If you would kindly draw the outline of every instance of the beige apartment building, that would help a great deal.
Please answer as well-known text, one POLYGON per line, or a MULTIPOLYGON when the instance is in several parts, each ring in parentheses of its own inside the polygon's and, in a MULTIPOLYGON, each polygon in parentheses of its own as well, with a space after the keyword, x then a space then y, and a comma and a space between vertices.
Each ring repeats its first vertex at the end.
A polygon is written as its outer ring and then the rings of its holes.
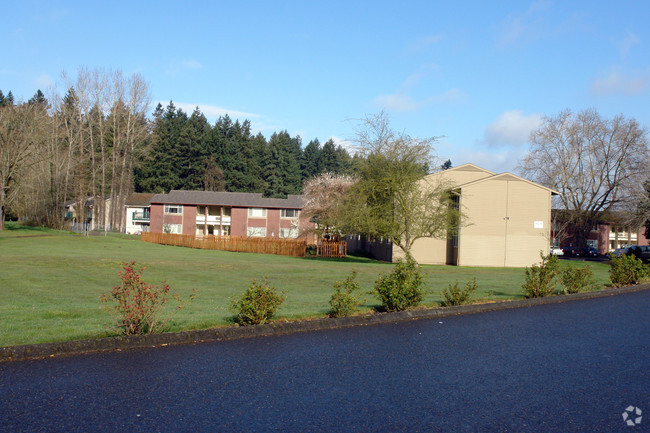
MULTIPOLYGON (((412 251, 413 256, 420 264, 448 264, 462 266, 519 267, 529 266, 540 261, 540 251, 547 255, 550 245, 551 211, 551 196, 559 193, 548 188, 509 173, 498 174, 471 164, 466 164, 432 174, 423 179, 423 185, 434 185, 442 183, 449 188, 462 212, 461 226, 457 233, 450 233, 443 239, 425 238, 415 241, 412 251)), ((405 255, 396 245, 374 245, 384 253, 383 259, 394 261, 405 255)))

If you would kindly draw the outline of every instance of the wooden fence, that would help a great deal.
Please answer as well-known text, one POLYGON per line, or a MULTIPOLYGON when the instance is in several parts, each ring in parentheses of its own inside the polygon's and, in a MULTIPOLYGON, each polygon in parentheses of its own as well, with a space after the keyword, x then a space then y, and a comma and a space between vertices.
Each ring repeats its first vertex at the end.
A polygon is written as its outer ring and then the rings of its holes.
POLYGON ((347 244, 345 241, 335 242, 328 242, 322 241, 317 246, 317 255, 321 257, 329 257, 333 258, 346 257, 347 253, 347 244))
POLYGON ((203 249, 270 254, 304 257, 306 250, 306 244, 305 240, 287 239, 265 238, 252 238, 232 236, 214 236, 210 235, 202 236, 160 233, 142 232, 141 237, 142 241, 160 244, 203 249))

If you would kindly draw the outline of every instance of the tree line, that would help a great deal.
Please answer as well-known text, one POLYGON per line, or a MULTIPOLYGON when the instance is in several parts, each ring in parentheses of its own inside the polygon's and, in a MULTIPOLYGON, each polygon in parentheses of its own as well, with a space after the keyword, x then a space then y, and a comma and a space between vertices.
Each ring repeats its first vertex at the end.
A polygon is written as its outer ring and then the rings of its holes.
POLYGON ((212 126, 198 108, 189 116, 171 102, 165 109, 159 103, 153 115, 149 150, 135 171, 134 187, 137 192, 167 192, 172 189, 242 192, 261 192, 270 197, 284 197, 288 194, 300 194, 305 180, 323 172, 349 173, 353 171, 359 157, 351 157, 344 148, 335 144, 331 139, 322 144, 316 138, 303 147, 300 136, 293 137, 286 131, 274 132, 268 140, 260 133, 252 135, 250 121, 234 121, 227 115, 222 116, 212 126))
POLYGON ((73 81, 66 78, 66 93, 62 96, 53 93, 46 98, 41 89, 27 102, 17 101, 10 90, 6 96, 0 89, 0 231, 4 228, 5 217, 32 221, 52 227, 64 227, 66 204, 74 203, 75 209, 89 209, 84 218, 93 218, 109 230, 117 230, 125 225, 124 202, 132 192, 162 193, 174 189, 244 192, 260 192, 272 198, 301 193, 303 181, 322 172, 351 173, 358 159, 330 140, 322 144, 316 138, 303 147, 300 136, 291 137, 287 131, 273 133, 268 140, 261 134, 253 135, 249 120, 233 122, 226 114, 211 125, 198 108, 189 116, 171 102, 165 109, 159 103, 151 118, 147 116, 150 105, 150 91, 142 75, 124 76, 120 71, 92 70, 82 68, 73 81))

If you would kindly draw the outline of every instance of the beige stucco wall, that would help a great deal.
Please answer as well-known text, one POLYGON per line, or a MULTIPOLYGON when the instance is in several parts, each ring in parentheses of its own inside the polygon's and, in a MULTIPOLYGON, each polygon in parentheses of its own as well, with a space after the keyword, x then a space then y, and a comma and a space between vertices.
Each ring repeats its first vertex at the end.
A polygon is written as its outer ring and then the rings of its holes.
MULTIPOLYGON (((412 254, 416 261, 421 264, 446 264, 447 254, 446 255, 447 239, 422 238, 415 241, 412 247, 412 254)), ((393 262, 394 262, 405 257, 403 250, 393 244, 393 262)))
POLYGON ((469 225, 462 227, 460 231, 458 264, 462 266, 489 266, 524 267, 540 261, 540 250, 547 254, 549 247, 550 207, 550 191, 514 177, 506 176, 472 184, 462 188, 462 203, 469 220, 469 225))
MULTIPOLYGON (((462 226, 459 232, 457 265, 464 266, 516 267, 529 266, 540 261, 539 252, 547 254, 549 247, 551 190, 508 173, 499 175, 469 164, 430 175, 423 179, 422 185, 432 187, 442 184, 449 188, 456 187, 461 196, 460 207, 463 214, 462 226)), ((448 239, 425 238, 417 240, 413 245, 412 254, 420 264, 445 264, 453 260, 448 239)), ((404 257, 403 251, 394 245, 393 250, 393 262, 404 257)))

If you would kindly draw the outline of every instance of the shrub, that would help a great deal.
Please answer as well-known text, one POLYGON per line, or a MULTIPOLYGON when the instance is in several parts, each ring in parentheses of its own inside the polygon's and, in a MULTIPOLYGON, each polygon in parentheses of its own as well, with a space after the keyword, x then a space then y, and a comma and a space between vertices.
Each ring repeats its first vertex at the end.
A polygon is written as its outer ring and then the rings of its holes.
POLYGON ((332 308, 329 314, 330 317, 345 317, 349 316, 355 312, 362 301, 359 296, 354 293, 362 290, 359 284, 356 280, 356 272, 353 271, 351 275, 343 281, 337 281, 334 286, 335 291, 331 297, 329 302, 332 308))
MULTIPOLYGON (((184 307, 179 295, 170 293, 170 286, 164 282, 158 287, 146 283, 142 278, 142 274, 146 268, 134 262, 123 263, 122 270, 118 274, 123 284, 114 288, 108 293, 103 294, 100 298, 105 310, 115 318, 115 328, 125 335, 134 335, 155 333, 163 331, 166 324, 173 314, 184 307), (176 301, 177 305, 174 310, 166 312, 166 305, 170 297, 176 301), (111 305, 114 300, 116 305, 111 305)), ((189 300, 193 300, 196 295, 195 289, 189 300)))
POLYGON ((534 265, 530 268, 526 267, 525 273, 526 273, 524 284, 522 286, 524 294, 527 298, 543 297, 554 294, 555 288, 555 278, 558 274, 559 262, 558 258, 549 254, 545 256, 540 252, 541 263, 538 265, 534 265))
POLYGON ((611 282, 615 287, 619 287, 638 284, 647 274, 648 272, 641 260, 632 255, 622 255, 619 257, 612 257, 610 260, 610 268, 609 273, 611 282))
POLYGON ((380 276, 376 282, 374 289, 384 308, 388 311, 401 311, 417 305, 421 302, 424 296, 423 281, 423 277, 415 261, 410 257, 405 261, 400 259, 391 273, 385 276, 380 276))
POLYGON ((579 267, 573 267, 571 266, 561 271, 560 276, 560 281, 564 288, 564 293, 569 294, 576 293, 596 287, 596 284, 593 278, 593 274, 592 270, 589 266, 579 267))
POLYGON ((255 325, 262 324, 271 319, 285 299, 284 291, 279 294, 275 287, 269 285, 265 277, 263 284, 258 284, 255 279, 240 298, 231 299, 231 310, 235 315, 235 321, 241 325, 255 325))
POLYGON ((467 282, 464 288, 459 288, 457 279, 453 287, 450 283, 448 289, 444 289, 441 293, 443 299, 442 304, 443 307, 462 305, 470 303, 471 299, 472 293, 477 290, 478 286, 476 282, 476 277, 472 280, 467 282))

